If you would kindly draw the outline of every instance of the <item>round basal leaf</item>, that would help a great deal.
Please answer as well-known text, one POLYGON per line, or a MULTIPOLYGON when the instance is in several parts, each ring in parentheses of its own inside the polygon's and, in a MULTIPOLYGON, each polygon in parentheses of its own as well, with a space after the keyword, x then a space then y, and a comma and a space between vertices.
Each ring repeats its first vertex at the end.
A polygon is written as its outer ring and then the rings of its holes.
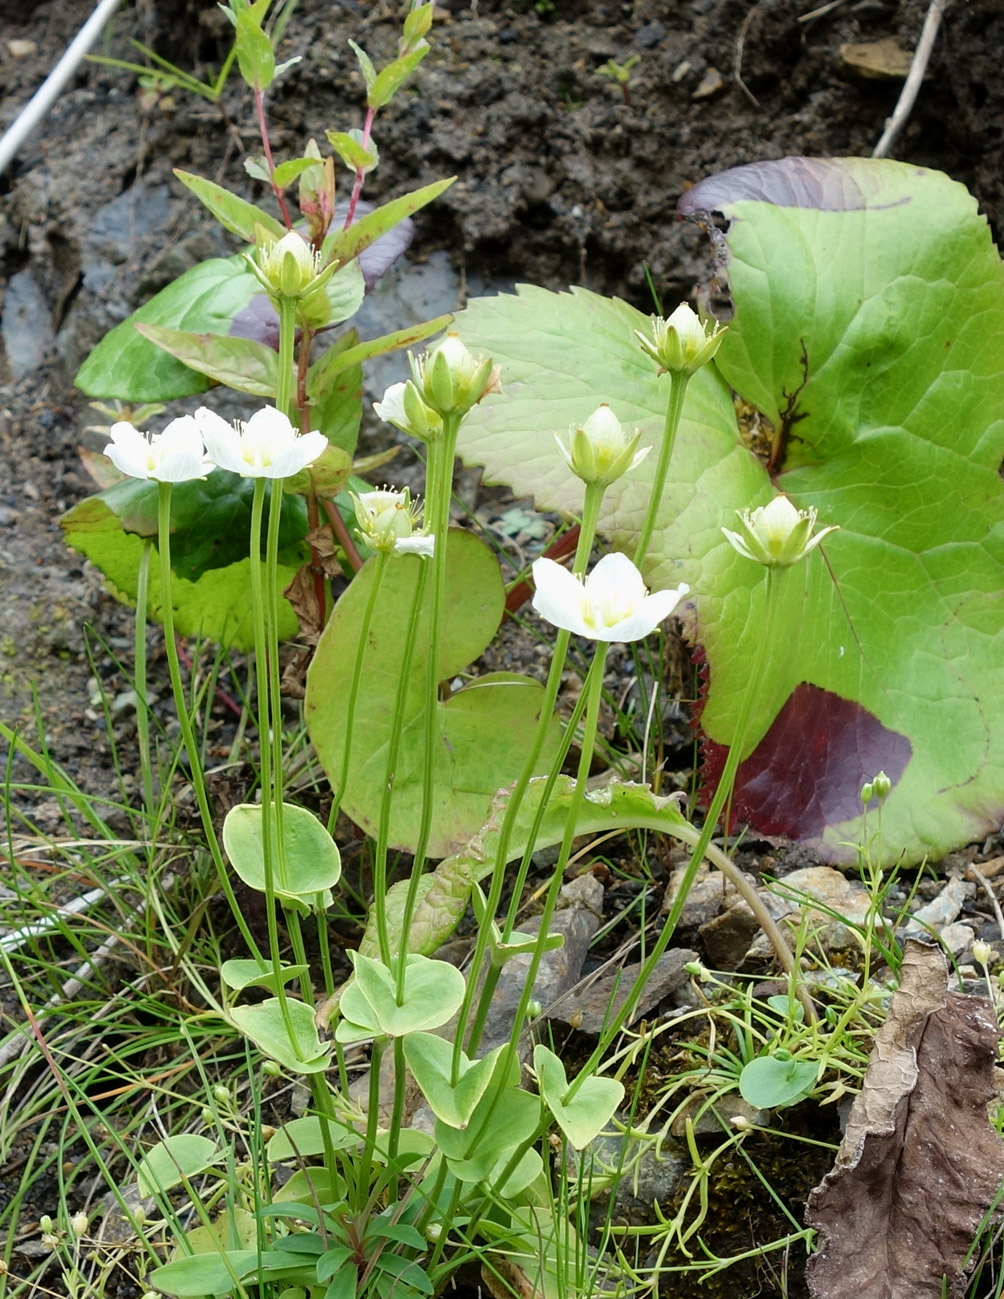
MULTIPOLYGON (((326 829, 311 812, 296 805, 282 803, 281 849, 278 860, 274 863, 274 892, 279 900, 315 904, 318 894, 328 894, 341 876, 341 862, 339 850, 326 829)), ((224 848, 236 873, 248 886, 264 892, 266 888, 262 806, 254 804, 239 804, 229 811, 224 822, 223 833, 224 848)))
POLYGON ((146 1197, 161 1193, 202 1172, 218 1161, 220 1152, 216 1142, 208 1137, 196 1134, 180 1134, 171 1136, 156 1144, 141 1159, 137 1172, 137 1180, 141 1196, 146 1197))
POLYGON ((305 1074, 323 1071, 329 1064, 328 1049, 321 1043, 314 1020, 314 1009, 299 1001, 287 999, 293 1036, 291 1041, 278 998, 271 998, 257 1005, 233 1007, 229 1013, 234 1024, 266 1054, 291 1072, 305 1074))
POLYGON ((504 1047, 500 1047, 481 1059, 473 1062, 461 1050, 457 1083, 452 1083, 453 1043, 437 1035, 423 1032, 412 1032, 404 1038, 404 1053, 408 1066, 434 1114, 452 1127, 465 1128, 491 1081, 498 1057, 504 1047))
MULTIPOLYGON (((1004 273, 985 220, 966 190, 939 173, 880 159, 788 160, 742 168, 696 186, 681 203, 689 213, 710 206, 727 216, 728 281, 735 315, 713 367, 692 379, 645 577, 654 588, 688 581, 692 594, 680 610, 706 665, 707 692, 701 722, 712 747, 706 776, 712 788, 749 688, 749 667, 764 629, 763 569, 733 552, 720 530, 735 525, 735 512, 768 503, 776 489, 841 529, 785 577, 778 644, 757 687, 732 804, 735 815, 762 832, 806 840, 831 861, 852 862, 866 838, 876 860, 910 863, 985 836, 1004 816, 1004 490, 998 471, 1004 452, 1004 273), (774 480, 738 435, 730 386, 775 423, 774 480), (859 791, 881 768, 894 782, 882 809, 881 838, 863 822, 859 791)), ((642 444, 659 441, 668 390, 631 336, 648 322, 630 307, 578 290, 563 296, 523 288, 518 296, 476 300, 456 320, 467 347, 490 354, 502 368, 503 393, 474 409, 460 436, 464 458, 549 507, 577 509, 578 490, 551 438, 607 400, 623 424, 642 428, 642 444)), ((630 554, 656 459, 651 455, 607 494, 601 528, 630 554)))
MULTIPOLYGON (((387 563, 366 641, 352 735, 346 736, 352 671, 375 570, 373 561, 363 568, 338 603, 318 645, 307 679, 306 716, 309 733, 330 781, 340 784, 346 742, 351 744, 348 780, 342 807, 369 834, 377 834, 398 688, 405 690, 403 723, 398 732, 389 835, 392 846, 413 851, 421 824, 425 753, 424 713, 427 701, 430 601, 427 591, 410 671, 404 675, 402 663, 409 613, 424 559, 406 555, 387 563)), ((494 793, 515 780, 525 759, 528 738, 537 724, 544 690, 528 678, 497 674, 481 677, 435 705, 434 804, 428 855, 439 858, 460 847, 483 825, 494 793)), ((505 602, 499 566, 490 550, 474 535, 453 529, 449 535, 444 613, 437 679, 447 681, 478 657, 498 629, 505 602)), ((547 770, 558 741, 559 727, 555 721, 539 763, 540 772, 547 770)))
POLYGON ((807 1096, 815 1085, 820 1070, 815 1062, 764 1056, 753 1060, 746 1064, 740 1074, 739 1087, 743 1099, 756 1109, 775 1109, 793 1104, 807 1096))
MULTIPOLYGON (((249 551, 250 483, 218 469, 203 482, 177 485, 172 492, 172 599, 176 631, 183 636, 205 636, 222 644, 244 650, 253 648, 249 551)), ((145 538, 157 538, 157 483, 126 480, 79 503, 60 520, 68 542, 99 568, 122 599, 134 601, 145 538)), ((282 593, 308 558, 306 508, 301 498, 285 497, 280 522, 280 549, 277 576, 280 639, 289 639, 298 633, 298 619, 282 593)), ((150 565, 148 609, 150 617, 162 619, 159 563, 150 565)))
POLYGON ((309 1115, 287 1122, 270 1138, 266 1148, 267 1157, 270 1162, 294 1161, 324 1155, 326 1148, 322 1127, 326 1124, 331 1145, 337 1150, 350 1149, 362 1143, 359 1133, 336 1122, 328 1120, 319 1115, 309 1115))
POLYGON ((151 1271, 145 1278, 151 1285, 179 1299, 204 1299, 208 1295, 229 1295, 234 1289, 234 1274, 239 1278, 247 1276, 257 1269, 260 1254, 254 1248, 208 1252, 183 1256, 151 1271))

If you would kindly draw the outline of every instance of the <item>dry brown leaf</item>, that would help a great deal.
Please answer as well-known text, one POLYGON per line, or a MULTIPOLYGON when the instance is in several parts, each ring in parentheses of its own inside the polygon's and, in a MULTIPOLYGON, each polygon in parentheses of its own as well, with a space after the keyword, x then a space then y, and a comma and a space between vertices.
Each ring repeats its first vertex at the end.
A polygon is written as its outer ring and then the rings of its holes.
POLYGON ((1004 1143, 988 1123, 987 1104, 995 1095, 993 1070, 998 1051, 998 1032, 993 1008, 987 1000, 948 991, 948 968, 940 947, 909 939, 887 1020, 877 1032, 861 1093, 855 1100, 834 1168, 810 1196, 806 1221, 820 1232, 821 1247, 808 1266, 807 1277, 813 1299, 942 1299, 944 1279, 950 1299, 964 1293, 962 1265, 976 1230, 1004 1178, 1004 1143))

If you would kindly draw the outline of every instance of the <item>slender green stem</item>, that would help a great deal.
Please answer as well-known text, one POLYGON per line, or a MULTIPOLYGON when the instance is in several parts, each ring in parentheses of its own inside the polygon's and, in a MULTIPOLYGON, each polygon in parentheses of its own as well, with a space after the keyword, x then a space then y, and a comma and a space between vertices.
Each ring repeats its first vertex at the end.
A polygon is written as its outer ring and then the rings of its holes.
POLYGON ((263 963, 262 956, 234 894, 214 826, 205 784, 201 754, 192 725, 183 689, 180 664, 175 637, 172 598, 172 576, 170 552, 171 524, 171 483, 160 483, 158 498, 158 544, 160 564, 160 592, 165 644, 176 712, 189 760, 193 785, 206 839, 216 868, 218 879, 247 947, 257 961, 263 963))
POLYGON ((587 790, 587 781, 592 761, 602 696, 603 679, 609 644, 597 641, 596 650, 583 687, 587 700, 583 724, 583 734, 574 790, 566 818, 564 832, 557 860, 539 921, 539 940, 533 950, 523 990, 515 1016, 510 1042, 511 1050, 516 1050, 544 952, 544 946, 571 854, 572 844, 576 835, 579 815, 587 790))
POLYGON ((362 679, 364 658, 369 639, 370 629, 387 564, 390 557, 387 551, 378 551, 373 562, 373 573, 355 653, 346 712, 345 730, 345 746, 338 786, 335 791, 328 829, 333 828, 348 782, 351 753, 356 711, 362 679))
POLYGON ((276 996, 291 1046, 299 1051, 289 1009, 287 995, 281 975, 281 960, 276 909, 275 877, 279 853, 279 827, 277 823, 272 739, 271 696, 269 654, 269 622, 267 597, 263 589, 263 566, 261 558, 261 537, 266 481, 263 477, 255 477, 249 542, 251 588, 255 646, 255 661, 261 779, 261 803, 264 891, 269 950, 274 976, 276 996))
MULTIPOLYGON (((426 693, 426 707, 424 721, 424 756, 422 778, 422 811, 416 847, 412 879, 416 883, 424 868, 430 835, 435 795, 434 780, 438 747, 441 743, 438 702, 440 646, 447 573, 449 518, 456 444, 463 417, 455 414, 444 417, 442 435, 430 449, 427 486, 426 527, 436 539, 432 558, 433 576, 428 645, 426 693)), ((405 911, 405 936, 414 904, 413 898, 405 911)))
MULTIPOLYGON (((486 903, 486 915, 494 916, 500 904, 513 829, 530 781, 536 772, 545 741, 555 710, 570 641, 570 633, 559 628, 550 665, 537 725, 522 769, 509 795, 500 830, 494 865, 486 903)), ((476 998, 481 1002, 482 1010, 477 1022, 483 1022, 487 999, 476 990, 489 942, 488 926, 480 926, 471 961, 465 997, 459 1012, 454 1044, 453 1065, 454 1075, 459 1070, 460 1054, 476 998)), ((572 571, 581 576, 585 572, 595 537, 596 525, 604 489, 599 484, 586 486, 582 520, 572 571)), ((532 834, 523 863, 528 866, 533 847, 532 834)), ((479 1030, 471 1037, 470 1050, 476 1050, 479 1030)), ((561 773, 559 762, 551 775, 552 782, 561 773)))
POLYGON ((152 823, 156 812, 154 800, 152 754, 150 740, 150 713, 148 699, 147 664, 147 625, 149 578, 153 538, 145 538, 143 545, 138 572, 134 636, 134 680, 136 699, 136 714, 137 734, 145 810, 152 823))
POLYGON ((641 570, 645 561, 662 502, 663 494, 681 417, 689 376, 682 373, 670 372, 671 385, 663 436, 660 444, 653 485, 634 558, 635 565, 641 570))
MULTIPOLYGON (((598 1067, 610 1045, 625 1024, 629 1022, 645 986, 673 936, 700 865, 706 856, 723 871, 751 905, 777 951, 790 954, 790 948, 754 890, 749 890, 740 873, 723 853, 712 852, 710 844, 723 808, 733 789, 736 773, 743 754, 752 704, 760 689, 774 636, 777 609, 780 602, 780 580, 786 569, 767 568, 764 627, 757 646, 756 656, 743 698, 723 772, 701 831, 697 834, 690 860, 658 939, 643 963, 628 997, 606 1027, 590 1059, 570 1086, 568 1100, 574 1095, 583 1080, 598 1067)), ((803 988, 796 988, 810 1022, 815 1020, 815 1009, 803 988)), ((791 979, 797 979, 794 961, 781 957, 791 979)))

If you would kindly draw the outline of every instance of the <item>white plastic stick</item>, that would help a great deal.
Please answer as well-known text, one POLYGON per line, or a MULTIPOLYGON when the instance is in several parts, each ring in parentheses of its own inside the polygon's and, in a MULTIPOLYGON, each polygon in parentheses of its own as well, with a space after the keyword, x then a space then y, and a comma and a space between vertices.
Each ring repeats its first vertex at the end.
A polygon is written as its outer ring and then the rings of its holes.
POLYGON ((24 141, 46 116, 58 96, 98 37, 103 27, 119 4, 121 0, 99 0, 94 10, 49 75, 0 140, 0 173, 7 167, 24 141))

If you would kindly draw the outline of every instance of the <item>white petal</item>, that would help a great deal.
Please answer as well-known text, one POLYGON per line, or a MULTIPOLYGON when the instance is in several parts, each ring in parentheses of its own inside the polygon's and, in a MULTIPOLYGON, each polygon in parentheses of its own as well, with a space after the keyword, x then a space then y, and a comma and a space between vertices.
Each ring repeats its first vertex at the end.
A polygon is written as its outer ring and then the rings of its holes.
POLYGON ((387 389, 381 401, 374 403, 374 409, 380 419, 400 427, 407 426, 407 418, 405 413, 403 399, 405 388, 405 382, 400 382, 392 385, 387 389))
POLYGON ((245 429, 245 437, 253 444, 263 444, 283 450, 296 436, 296 432, 288 418, 274 407, 266 406, 255 412, 247 422, 245 429))
POLYGON ((208 428, 204 427, 205 440, 209 456, 222 469, 245 476, 254 476, 243 456, 241 436, 235 428, 217 417, 219 428, 215 425, 208 428))
POLYGON ((598 602, 608 598, 614 599, 623 604, 640 604, 646 595, 646 588, 641 573, 627 556, 618 551, 603 556, 586 579, 585 592, 593 602, 598 602))
POLYGON ((145 435, 125 421, 119 421, 112 425, 110 431, 111 441, 104 447, 104 453, 121 473, 131 477, 147 480, 150 476, 150 460, 151 446, 145 435))
POLYGON ((543 557, 535 561, 532 567, 535 590, 531 606, 544 618, 553 625, 577 634, 592 636, 592 632, 587 626, 584 619, 585 595, 582 583, 558 563, 543 557))
POLYGON ((409 537, 396 540, 394 547, 394 554, 417 554, 421 556, 430 557, 434 556, 435 537, 429 534, 417 533, 409 537))

